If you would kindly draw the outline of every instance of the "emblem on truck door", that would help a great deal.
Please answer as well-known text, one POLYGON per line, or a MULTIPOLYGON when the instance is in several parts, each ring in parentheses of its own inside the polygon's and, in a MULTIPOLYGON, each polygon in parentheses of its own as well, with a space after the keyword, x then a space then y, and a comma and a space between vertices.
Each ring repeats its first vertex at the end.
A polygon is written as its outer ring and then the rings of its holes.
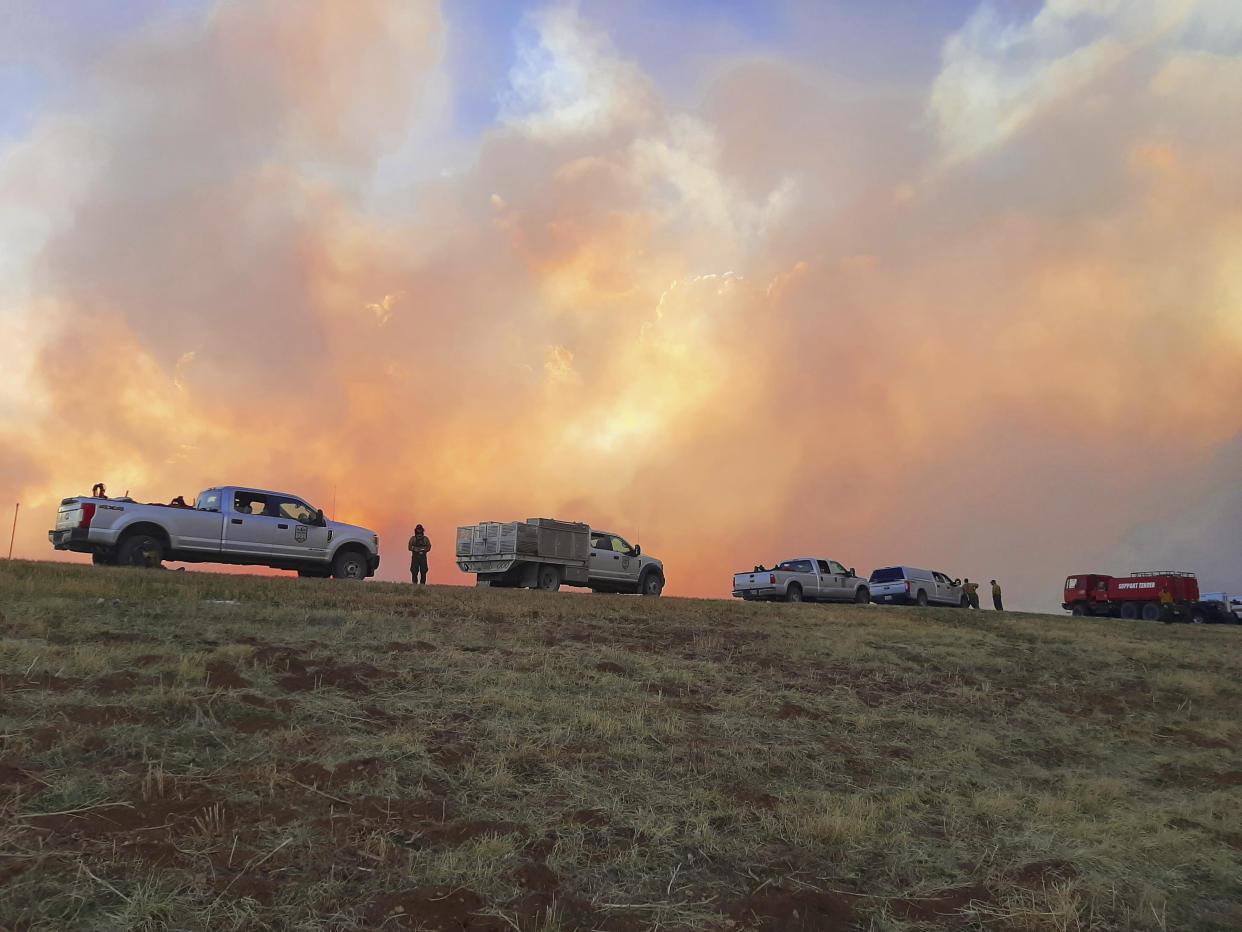
POLYGON ((307 526, 301 525, 297 525, 295 529, 294 538, 297 543, 303 543, 307 541, 308 530, 307 526))

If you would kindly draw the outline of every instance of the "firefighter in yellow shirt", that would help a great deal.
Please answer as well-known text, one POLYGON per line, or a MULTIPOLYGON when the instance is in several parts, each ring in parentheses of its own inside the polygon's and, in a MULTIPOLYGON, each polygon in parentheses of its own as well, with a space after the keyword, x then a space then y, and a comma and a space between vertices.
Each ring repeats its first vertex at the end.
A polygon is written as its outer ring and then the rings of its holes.
POLYGON ((1161 612, 1161 620, 1167 623, 1171 623, 1174 620, 1175 614, 1172 594, 1166 582, 1159 595, 1159 600, 1161 612))

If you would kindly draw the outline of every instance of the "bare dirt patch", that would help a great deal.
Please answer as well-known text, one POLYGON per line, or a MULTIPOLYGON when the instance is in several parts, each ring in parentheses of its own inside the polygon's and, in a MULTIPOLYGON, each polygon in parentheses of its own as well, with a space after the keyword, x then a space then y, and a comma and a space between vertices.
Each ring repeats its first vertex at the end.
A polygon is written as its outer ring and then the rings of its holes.
POLYGON ((233 664, 222 660, 217 660, 208 663, 205 668, 207 685, 211 688, 220 689, 240 689, 249 688, 251 684, 248 680, 241 676, 233 664))
POLYGON ((487 902, 476 893, 468 889, 434 885, 381 896, 372 902, 367 911, 369 921, 373 927, 417 928, 431 932, 499 932, 510 927, 500 918, 479 916, 487 902))
POLYGON ((97 677, 90 682, 90 689, 96 694, 106 696, 129 693, 135 690, 138 686, 151 680, 135 672, 125 671, 97 677))
POLYGON ((810 889, 788 889, 775 885, 766 887, 728 905, 725 912, 735 920, 747 923, 764 932, 855 932, 859 918, 854 908, 851 895, 810 889))
POLYGON ((946 918, 955 917, 965 908, 974 903, 985 904, 993 901, 993 897, 986 887, 979 885, 969 885, 937 891, 923 896, 889 900, 889 907, 896 916, 915 922, 943 922, 946 918))
POLYGON ((287 692, 304 692, 329 687, 333 687, 352 694, 370 694, 376 681, 393 678, 396 673, 381 670, 368 663, 336 664, 329 661, 299 662, 295 665, 301 668, 298 672, 293 672, 277 681, 277 685, 287 692))
POLYGON ((1016 885, 1038 889, 1050 883, 1072 880, 1078 877, 1079 873, 1072 863, 1062 860, 1052 859, 1027 864, 1010 873, 1006 878, 1016 885))

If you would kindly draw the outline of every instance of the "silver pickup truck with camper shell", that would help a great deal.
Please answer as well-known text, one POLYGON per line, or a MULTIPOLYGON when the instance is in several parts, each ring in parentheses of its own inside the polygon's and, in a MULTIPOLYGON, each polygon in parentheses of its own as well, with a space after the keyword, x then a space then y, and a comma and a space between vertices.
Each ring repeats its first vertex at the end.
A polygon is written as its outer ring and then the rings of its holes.
POLYGON ((733 596, 749 601, 778 601, 795 602, 808 601, 869 603, 870 593, 867 581, 858 576, 853 568, 847 569, 840 563, 834 560, 816 558, 802 558, 782 562, 770 570, 757 566, 753 572, 735 574, 733 578, 733 596))
POLYGON ((905 566, 893 566, 876 569, 871 573, 869 581, 871 600, 879 604, 903 604, 952 606, 965 608, 969 607, 969 601, 962 588, 960 580, 949 577, 946 573, 905 566))
POLYGON ((663 564, 614 533, 591 528, 588 524, 545 518, 531 518, 524 522, 486 522, 457 528, 456 556, 459 568, 464 572, 477 574, 477 583, 484 586, 536 588, 555 592, 562 584, 589 588, 596 592, 635 593, 659 597, 665 584, 663 564))
POLYGON ((374 575, 380 562, 378 534, 369 529, 330 520, 303 499, 290 494, 238 487, 214 487, 201 492, 192 507, 175 498, 172 504, 144 504, 127 497, 84 496, 62 499, 50 540, 55 549, 93 554, 93 563, 156 567, 164 561, 264 566, 297 571, 300 576, 363 579, 374 575))

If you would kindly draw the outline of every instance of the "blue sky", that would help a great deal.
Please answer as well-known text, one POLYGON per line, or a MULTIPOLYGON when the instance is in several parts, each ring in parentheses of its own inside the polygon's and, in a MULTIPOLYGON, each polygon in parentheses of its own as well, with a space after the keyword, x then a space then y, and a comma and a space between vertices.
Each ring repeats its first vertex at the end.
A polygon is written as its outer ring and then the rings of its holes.
MULTIPOLYGON (((857 0, 836 2, 799 0, 579 0, 583 16, 607 32, 623 56, 635 60, 673 101, 691 103, 702 75, 715 60, 730 56, 774 54, 826 68, 854 80, 920 81, 934 75, 943 38, 960 26, 976 5, 975 0, 857 0)), ((206 15, 216 0, 16 0, 0 40, 0 141, 26 134, 41 112, 59 107, 73 91, 74 72, 123 35, 164 19, 206 15)), ((527 16, 547 4, 525 0, 453 0, 442 5, 448 28, 444 61, 453 86, 452 121, 455 132, 468 137, 492 124, 519 43, 533 34, 527 16)), ((1012 9, 1035 8, 1034 0, 1010 0, 999 5, 1012 9)))

